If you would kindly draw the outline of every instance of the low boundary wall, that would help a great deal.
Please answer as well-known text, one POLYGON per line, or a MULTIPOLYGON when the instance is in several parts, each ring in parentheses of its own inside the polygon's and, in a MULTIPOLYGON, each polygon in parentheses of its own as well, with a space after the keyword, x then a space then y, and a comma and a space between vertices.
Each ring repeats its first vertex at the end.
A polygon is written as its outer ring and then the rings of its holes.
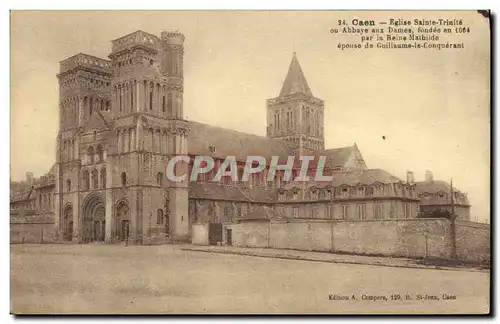
MULTIPOLYGON (((263 221, 244 221, 236 224, 224 225, 225 230, 231 228, 232 236, 232 245, 243 247, 291 249, 313 251, 317 251, 418 258, 428 258, 451 259, 453 252, 453 243, 452 222, 446 219, 427 219, 404 219, 386 220, 342 221, 302 219, 263 221)), ((466 261, 489 261, 490 255, 490 230, 489 225, 456 221, 456 246, 458 259, 466 261)), ((193 244, 208 245, 208 233, 193 226, 193 244)))
POLYGON ((54 220, 52 214, 37 214, 31 215, 15 214, 11 214, 10 225, 10 243, 51 243, 55 241, 54 234, 54 220))

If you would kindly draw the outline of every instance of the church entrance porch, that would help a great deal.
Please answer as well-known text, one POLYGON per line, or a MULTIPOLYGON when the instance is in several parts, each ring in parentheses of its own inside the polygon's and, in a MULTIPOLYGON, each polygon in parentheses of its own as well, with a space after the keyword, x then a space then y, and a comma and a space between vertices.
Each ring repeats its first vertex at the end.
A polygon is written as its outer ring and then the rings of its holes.
POLYGON ((81 239, 83 243, 96 242, 105 242, 105 207, 103 201, 97 194, 87 198, 83 206, 83 214, 82 235, 81 239))

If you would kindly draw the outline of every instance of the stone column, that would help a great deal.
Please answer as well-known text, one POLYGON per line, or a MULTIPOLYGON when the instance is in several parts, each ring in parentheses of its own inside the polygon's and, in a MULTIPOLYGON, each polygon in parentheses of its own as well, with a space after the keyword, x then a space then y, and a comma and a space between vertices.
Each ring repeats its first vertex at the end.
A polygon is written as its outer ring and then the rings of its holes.
POLYGON ((136 97, 136 88, 135 81, 131 81, 130 84, 130 93, 131 91, 130 100, 130 112, 132 113, 134 112, 136 108, 135 109, 136 97))
POLYGON ((131 85, 127 82, 125 85, 124 103, 124 111, 127 113, 131 113, 130 96, 131 85))
POLYGON ((75 137, 74 141, 73 145, 74 143, 74 157, 75 159, 79 159, 80 158, 79 145, 79 137, 77 137, 79 136, 75 137))
POLYGON ((175 154, 180 154, 181 146, 180 148, 181 143, 180 139, 180 135, 177 133, 174 138, 175 142, 175 154))
POLYGON ((150 82, 148 81, 147 80, 146 85, 144 90, 145 94, 145 104, 144 111, 145 111, 149 112, 150 102, 150 82))
POLYGON ((143 97, 141 94, 141 84, 140 80, 136 80, 135 85, 135 94, 136 108, 136 112, 139 112, 140 110, 140 105, 141 101, 140 101, 143 97))
POLYGON ((127 129, 125 129, 122 131, 123 137, 122 143, 123 145, 123 152, 127 153, 129 152, 130 142, 129 133, 127 129))
POLYGON ((154 130, 154 135, 156 143, 156 145, 155 149, 156 153, 161 153, 161 132, 157 129, 158 130, 154 130))
POLYGON ((82 126, 83 120, 84 107, 83 106, 83 97, 79 96, 77 97, 77 101, 78 125, 79 127, 82 126))
POLYGON ((55 186, 54 190, 55 192, 53 197, 54 201, 54 222, 55 240, 59 241, 62 239, 61 232, 61 209, 62 211, 61 193, 63 182, 62 176, 60 170, 60 164, 56 163, 54 172, 55 178, 55 186))
POLYGON ((136 150, 136 130, 135 128, 131 128, 130 131, 130 147, 129 151, 131 152, 136 150))
POLYGON ((117 132, 117 151, 118 153, 122 153, 122 131, 120 128, 117 132))
POLYGON ((113 215, 114 211, 113 205, 113 193, 111 188, 114 186, 113 179, 112 166, 108 163, 106 163, 106 174, 105 203, 105 243, 112 243, 114 238, 114 233, 113 231, 116 226, 113 215))

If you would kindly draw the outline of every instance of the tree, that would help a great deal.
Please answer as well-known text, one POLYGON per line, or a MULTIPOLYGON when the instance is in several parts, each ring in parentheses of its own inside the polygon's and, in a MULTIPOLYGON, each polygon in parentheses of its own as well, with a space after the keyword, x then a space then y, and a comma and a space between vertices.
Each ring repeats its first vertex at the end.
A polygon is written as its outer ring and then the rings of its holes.
POLYGON ((436 209, 428 213, 422 213, 420 217, 423 218, 445 218, 451 220, 451 213, 447 210, 440 209, 436 209))

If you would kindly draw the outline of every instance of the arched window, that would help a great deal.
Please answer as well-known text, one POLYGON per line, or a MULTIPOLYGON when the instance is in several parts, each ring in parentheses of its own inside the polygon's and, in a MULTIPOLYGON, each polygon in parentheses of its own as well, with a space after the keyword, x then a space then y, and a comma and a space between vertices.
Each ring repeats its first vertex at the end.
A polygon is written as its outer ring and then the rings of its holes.
POLYGON ((86 170, 84 170, 82 174, 82 180, 83 184, 82 185, 84 189, 85 190, 89 190, 90 185, 89 172, 86 170))
POLYGON ((130 106, 133 111, 134 105, 134 99, 133 90, 133 86, 131 86, 130 91, 130 106))
POLYGON ((101 145, 98 145, 96 149, 97 150, 98 162, 103 162, 103 150, 101 145))
POLYGON ((162 209, 158 209, 157 212, 157 225, 162 225, 164 224, 164 220, 163 211, 162 209))
POLYGON ((157 175, 157 185, 161 187, 162 185, 163 187, 163 174, 162 172, 158 172, 157 175))
POLYGON ((101 184, 101 188, 104 189, 106 188, 106 168, 102 168, 100 172, 101 172, 100 174, 101 184))
POLYGON ((120 86, 119 89, 119 110, 121 113, 122 109, 123 95, 123 90, 120 86))
POLYGON ((310 118, 310 112, 308 109, 306 112, 306 118, 307 128, 307 132, 310 132, 311 128, 310 123, 311 125, 310 118))
POLYGON ((95 161, 93 160, 95 159, 93 147, 89 147, 88 151, 89 161, 92 165, 95 161))
POLYGON ((88 104, 88 98, 85 96, 83 99, 84 112, 85 111, 86 111, 88 104))
POLYGON ((125 172, 122 172, 121 175, 121 180, 122 186, 126 186, 127 182, 127 177, 125 172))
POLYGON ((62 148, 63 146, 62 151, 62 159, 63 161, 67 160, 67 142, 65 139, 63 142, 62 148))
POLYGON ((153 93, 154 85, 152 84, 150 85, 149 98, 149 109, 152 110, 153 108, 153 93))
POLYGON ((71 180, 69 179, 67 179, 67 191, 70 192, 71 190, 71 180))
POLYGON ((155 94, 157 102, 156 101, 157 106, 154 108, 157 108, 159 112, 160 108, 160 91, 161 89, 160 84, 157 83, 156 86, 156 90, 155 94))
POLYGON ((94 190, 99 188, 99 182, 98 184, 99 179, 98 172, 95 168, 92 172, 92 189, 94 189, 94 190))

